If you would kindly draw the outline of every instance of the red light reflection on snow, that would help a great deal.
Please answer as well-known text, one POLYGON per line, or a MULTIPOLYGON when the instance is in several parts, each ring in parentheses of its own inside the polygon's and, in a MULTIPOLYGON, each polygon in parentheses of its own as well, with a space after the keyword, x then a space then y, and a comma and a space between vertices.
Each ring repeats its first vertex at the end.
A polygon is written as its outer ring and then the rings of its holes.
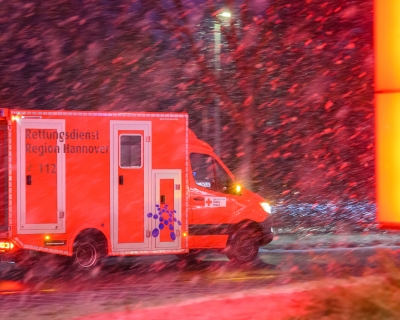
POLYGON ((26 287, 20 282, 16 281, 12 281, 11 280, 7 281, 0 281, 0 293, 1 295, 8 294, 12 294, 18 292, 25 291, 26 287))

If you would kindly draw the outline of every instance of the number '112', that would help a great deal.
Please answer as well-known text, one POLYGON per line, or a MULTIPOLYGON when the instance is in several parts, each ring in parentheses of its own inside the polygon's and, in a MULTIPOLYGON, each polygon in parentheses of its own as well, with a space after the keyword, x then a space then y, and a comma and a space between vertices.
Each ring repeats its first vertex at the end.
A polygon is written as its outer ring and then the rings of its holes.
POLYGON ((40 173, 56 173, 56 165, 54 164, 47 164, 43 165, 41 164, 39 165, 40 169, 40 173))

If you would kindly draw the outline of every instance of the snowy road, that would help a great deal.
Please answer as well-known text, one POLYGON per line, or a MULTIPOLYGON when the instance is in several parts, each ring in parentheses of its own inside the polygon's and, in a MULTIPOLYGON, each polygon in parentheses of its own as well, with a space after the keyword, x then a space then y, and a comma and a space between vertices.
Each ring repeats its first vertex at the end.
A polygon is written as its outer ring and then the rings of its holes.
POLYGON ((314 252, 309 250, 283 251, 269 251, 262 248, 258 260, 253 265, 241 266, 232 265, 223 255, 209 255, 193 264, 189 265, 172 256, 139 258, 109 259, 103 269, 90 273, 75 273, 47 265, 36 265, 29 272, 21 273, 14 266, 1 265, 0 284, 1 301, 0 312, 0 319, 24 319, 29 315, 29 319, 70 319, 77 316, 121 310, 134 309, 177 303, 190 299, 221 294, 229 294, 254 289, 268 288, 312 280, 327 279, 383 273, 387 255, 389 260, 396 256, 396 250, 386 250, 384 255, 381 249, 365 248, 351 248, 349 249, 319 249, 314 252))

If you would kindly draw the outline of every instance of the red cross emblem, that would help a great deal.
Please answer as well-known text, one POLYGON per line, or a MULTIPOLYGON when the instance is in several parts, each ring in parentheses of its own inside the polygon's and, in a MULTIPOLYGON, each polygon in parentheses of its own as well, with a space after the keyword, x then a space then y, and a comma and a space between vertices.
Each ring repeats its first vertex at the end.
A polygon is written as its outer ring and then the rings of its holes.
POLYGON ((210 207, 212 203, 212 201, 209 197, 206 201, 207 206, 209 206, 210 207))

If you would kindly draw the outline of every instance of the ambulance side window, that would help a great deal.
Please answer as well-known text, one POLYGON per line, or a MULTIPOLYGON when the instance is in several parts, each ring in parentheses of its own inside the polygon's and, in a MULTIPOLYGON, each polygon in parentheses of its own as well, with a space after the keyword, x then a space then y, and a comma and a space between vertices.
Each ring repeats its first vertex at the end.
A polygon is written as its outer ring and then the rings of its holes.
POLYGON ((120 168, 140 168, 142 165, 142 135, 120 135, 120 168))
POLYGON ((230 186, 234 183, 230 177, 222 167, 212 156, 205 154, 195 153, 191 153, 190 158, 192 169, 193 176, 196 184, 202 187, 215 191, 227 193, 230 186))

